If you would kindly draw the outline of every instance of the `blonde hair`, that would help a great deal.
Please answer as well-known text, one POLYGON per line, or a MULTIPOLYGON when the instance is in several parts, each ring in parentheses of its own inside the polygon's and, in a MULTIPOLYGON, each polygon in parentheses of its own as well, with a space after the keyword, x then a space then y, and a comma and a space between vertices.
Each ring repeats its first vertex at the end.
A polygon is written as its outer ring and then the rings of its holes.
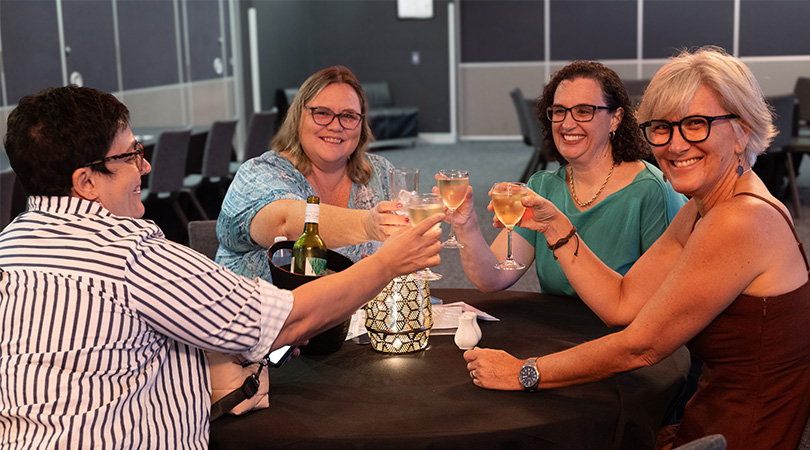
POLYGON ((721 105, 730 113, 738 115, 741 119, 730 122, 738 138, 742 138, 745 132, 749 132, 748 142, 743 152, 743 156, 750 166, 754 165, 758 155, 764 153, 774 136, 778 133, 773 123, 773 110, 767 103, 759 84, 749 68, 738 59, 730 55, 722 48, 715 46, 703 46, 694 51, 684 50, 664 66, 656 73, 645 92, 637 113, 638 122, 660 119, 674 113, 685 113, 699 86, 705 86, 715 93, 721 105))
POLYGON ((365 184, 372 178, 373 170, 366 155, 368 144, 374 140, 367 119, 368 102, 363 89, 356 77, 349 69, 343 66, 334 66, 322 70, 310 76, 300 87, 294 99, 278 132, 271 142, 271 148, 280 152, 288 152, 294 161, 295 166, 302 174, 307 175, 311 172, 311 161, 302 148, 299 133, 302 115, 306 104, 316 96, 326 87, 332 84, 345 83, 354 89, 359 99, 363 116, 360 136, 357 147, 349 157, 347 165, 347 174, 354 183, 365 184))

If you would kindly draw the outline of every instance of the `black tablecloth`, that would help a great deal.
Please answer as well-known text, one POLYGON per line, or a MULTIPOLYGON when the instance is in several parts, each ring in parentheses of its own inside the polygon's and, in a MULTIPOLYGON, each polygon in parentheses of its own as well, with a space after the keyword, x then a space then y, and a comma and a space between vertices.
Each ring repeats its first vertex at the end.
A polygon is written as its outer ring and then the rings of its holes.
MULTIPOLYGON (((531 393, 484 390, 473 385, 461 353, 450 336, 431 336, 427 350, 403 355, 389 355, 376 352, 371 347, 346 342, 340 351, 331 355, 298 357, 279 369, 271 369, 270 408, 237 417, 229 415, 211 423, 211 449, 273 448, 296 449, 419 449, 651 449, 659 424, 682 389, 689 366, 688 352, 683 348, 654 367, 643 368, 598 382, 531 393)), ((612 332, 579 300, 529 293, 507 291, 488 295, 474 290, 435 289, 433 295, 448 302, 465 301, 501 319, 498 323, 478 321, 484 335, 478 346, 504 349, 521 358, 544 355, 612 332)))

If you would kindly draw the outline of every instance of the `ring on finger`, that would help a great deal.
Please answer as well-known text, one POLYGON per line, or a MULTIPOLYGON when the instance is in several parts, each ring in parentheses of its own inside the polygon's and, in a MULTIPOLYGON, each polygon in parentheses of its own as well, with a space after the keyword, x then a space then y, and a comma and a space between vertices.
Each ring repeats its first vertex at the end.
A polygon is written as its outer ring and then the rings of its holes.
POLYGON ((475 370, 471 370, 473 371, 470 371, 470 375, 472 379, 476 379, 475 370))

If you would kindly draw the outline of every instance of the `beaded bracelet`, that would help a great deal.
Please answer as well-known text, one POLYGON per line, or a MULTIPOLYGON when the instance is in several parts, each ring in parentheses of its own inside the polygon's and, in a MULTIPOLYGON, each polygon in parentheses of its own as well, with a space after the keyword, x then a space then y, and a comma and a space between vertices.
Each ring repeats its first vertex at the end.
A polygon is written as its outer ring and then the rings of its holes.
POLYGON ((575 226, 572 226, 572 228, 568 235, 560 239, 554 244, 548 244, 547 242, 547 247, 552 251, 552 255, 555 261, 558 260, 555 253, 554 254, 555 250, 567 244, 572 237, 576 238, 577 245, 573 256, 578 256, 579 242, 579 238, 577 234, 577 230, 575 226))

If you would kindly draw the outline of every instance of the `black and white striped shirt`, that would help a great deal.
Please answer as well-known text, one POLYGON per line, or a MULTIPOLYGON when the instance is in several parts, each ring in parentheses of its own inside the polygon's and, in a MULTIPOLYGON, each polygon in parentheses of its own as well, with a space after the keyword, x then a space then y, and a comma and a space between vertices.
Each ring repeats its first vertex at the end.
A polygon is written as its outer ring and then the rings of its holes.
POLYGON ((72 197, 30 197, 28 211, 17 217, 0 235, 0 363, 0 448, 207 449, 210 394, 207 365, 201 349, 243 354, 247 359, 257 360, 266 354, 292 308, 292 292, 279 290, 265 281, 242 278, 186 247, 166 240, 161 230, 150 221, 114 216, 99 204, 72 197))

